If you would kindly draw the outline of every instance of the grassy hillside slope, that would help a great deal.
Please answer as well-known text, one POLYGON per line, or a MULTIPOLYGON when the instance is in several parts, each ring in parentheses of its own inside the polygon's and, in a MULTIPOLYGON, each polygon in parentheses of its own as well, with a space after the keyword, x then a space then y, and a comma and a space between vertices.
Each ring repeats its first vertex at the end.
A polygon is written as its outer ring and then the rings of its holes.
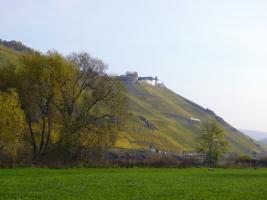
POLYGON ((161 150, 177 152, 188 151, 194 151, 197 146, 196 137, 200 134, 202 122, 212 119, 216 120, 225 129, 226 135, 226 139, 230 142, 229 151, 241 154, 247 154, 252 155, 256 153, 258 154, 264 151, 264 147, 260 145, 255 141, 231 126, 210 110, 202 108, 202 107, 176 94, 167 88, 165 87, 154 87, 147 84, 134 83, 130 82, 125 82, 128 89, 128 95, 130 107, 130 111, 133 116, 135 125, 133 128, 129 128, 127 132, 123 134, 117 144, 118 147, 127 148, 142 148, 147 149, 150 144, 161 150), (191 118, 202 120, 201 121, 193 120, 191 118))
POLYGON ((34 50, 24 45, 20 42, 14 41, 9 41, 1 40, 0 38, 0 67, 7 65, 11 66, 14 65, 18 64, 19 60, 18 61, 18 56, 23 53, 27 53, 34 52, 34 50))

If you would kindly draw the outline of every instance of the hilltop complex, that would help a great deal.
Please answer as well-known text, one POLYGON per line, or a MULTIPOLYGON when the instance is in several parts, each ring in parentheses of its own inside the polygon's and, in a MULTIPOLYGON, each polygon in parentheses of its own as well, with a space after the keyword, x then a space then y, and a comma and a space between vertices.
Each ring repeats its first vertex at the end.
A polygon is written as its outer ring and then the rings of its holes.
POLYGON ((149 76, 145 77, 139 77, 137 72, 126 72, 126 74, 125 75, 121 75, 120 78, 121 80, 126 81, 137 83, 143 83, 148 84, 154 86, 164 86, 164 84, 163 83, 159 83, 159 80, 156 75, 156 77, 149 76))

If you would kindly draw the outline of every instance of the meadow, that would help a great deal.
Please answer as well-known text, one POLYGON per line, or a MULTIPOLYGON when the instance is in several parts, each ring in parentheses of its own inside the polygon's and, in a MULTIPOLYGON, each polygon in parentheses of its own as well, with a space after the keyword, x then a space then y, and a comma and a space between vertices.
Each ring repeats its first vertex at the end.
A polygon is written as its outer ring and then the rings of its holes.
POLYGON ((196 169, 142 169, 138 168, 126 169, 46 169, 30 168, 28 169, 0 169, 0 199, 82 199, 97 200, 114 199, 118 200, 122 199, 133 200, 147 200, 151 199, 155 200, 159 199, 174 200, 203 200, 212 199, 217 200, 228 199, 256 200, 267 199, 267 169, 216 169, 214 172, 204 168, 196 169))

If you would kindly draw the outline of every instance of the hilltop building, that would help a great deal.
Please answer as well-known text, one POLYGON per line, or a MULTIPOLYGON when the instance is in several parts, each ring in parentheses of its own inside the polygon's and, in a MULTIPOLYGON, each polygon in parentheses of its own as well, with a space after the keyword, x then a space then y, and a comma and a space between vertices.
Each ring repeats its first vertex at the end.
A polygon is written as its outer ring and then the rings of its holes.
POLYGON ((165 84, 163 82, 159 82, 159 78, 158 80, 157 75, 155 78, 151 77, 138 77, 138 78, 137 82, 141 83, 145 83, 156 87, 165 87, 165 84))
POLYGON ((152 85, 152 86, 156 86, 158 81, 158 79, 156 76, 155 78, 151 77, 139 77, 138 80, 138 82, 142 83, 146 83, 152 85))
POLYGON ((138 73, 136 72, 126 72, 125 77, 127 81, 137 82, 138 80, 138 73))
POLYGON ((125 75, 121 75, 119 78, 124 81, 128 82, 139 83, 143 83, 148 84, 153 86, 164 87, 164 84, 163 83, 159 83, 159 78, 158 80, 157 75, 155 78, 150 76, 148 77, 139 77, 137 72, 126 72, 126 74, 125 75))

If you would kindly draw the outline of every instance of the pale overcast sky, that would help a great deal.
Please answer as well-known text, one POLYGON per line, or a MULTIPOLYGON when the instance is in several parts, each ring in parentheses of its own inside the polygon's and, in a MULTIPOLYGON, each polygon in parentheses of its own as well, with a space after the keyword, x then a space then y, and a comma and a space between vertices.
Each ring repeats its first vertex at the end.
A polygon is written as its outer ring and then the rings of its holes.
POLYGON ((203 106, 211 109, 237 128, 267 131, 267 0, 261 0, 109 0, 0 0, 0 38, 7 40, 19 40, 29 46, 44 52, 50 49, 55 49, 65 54, 75 51, 87 51, 92 55, 103 59, 109 66, 109 72, 120 74, 128 70, 138 71, 140 75, 158 76, 171 89, 203 106))

